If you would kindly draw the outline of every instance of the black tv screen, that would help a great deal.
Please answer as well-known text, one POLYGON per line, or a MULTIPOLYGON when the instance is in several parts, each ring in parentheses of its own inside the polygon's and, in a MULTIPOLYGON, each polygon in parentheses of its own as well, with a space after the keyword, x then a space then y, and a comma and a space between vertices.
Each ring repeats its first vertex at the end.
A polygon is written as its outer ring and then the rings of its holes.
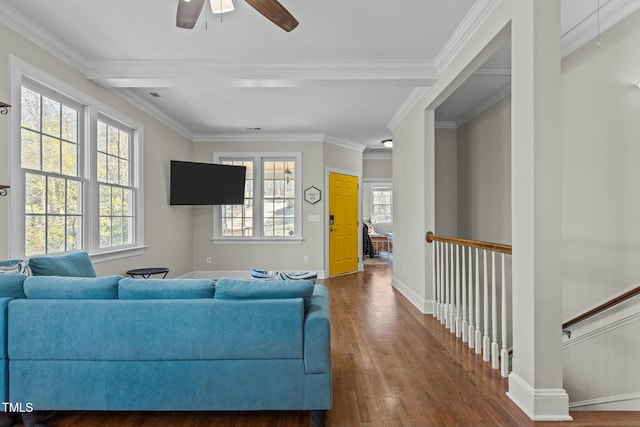
POLYGON ((170 205, 244 205, 244 199, 246 167, 206 163, 202 163, 171 160, 170 181, 170 205))

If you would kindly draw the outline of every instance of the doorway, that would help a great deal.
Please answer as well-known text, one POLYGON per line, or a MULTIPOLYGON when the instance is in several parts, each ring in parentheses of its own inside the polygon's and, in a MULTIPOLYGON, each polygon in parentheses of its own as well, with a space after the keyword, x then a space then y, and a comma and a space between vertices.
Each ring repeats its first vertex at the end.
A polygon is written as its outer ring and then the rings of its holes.
POLYGON ((358 271, 359 238, 358 193, 358 177, 337 173, 329 173, 329 277, 358 271))

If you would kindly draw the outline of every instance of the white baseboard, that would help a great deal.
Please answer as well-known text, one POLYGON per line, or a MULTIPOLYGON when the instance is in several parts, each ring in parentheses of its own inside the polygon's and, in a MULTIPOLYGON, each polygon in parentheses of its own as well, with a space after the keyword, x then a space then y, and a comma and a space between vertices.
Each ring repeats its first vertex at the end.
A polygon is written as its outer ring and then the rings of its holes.
POLYGON ((573 402, 568 405, 571 410, 608 411, 640 411, 640 393, 631 393, 629 394, 614 396, 609 396, 595 399, 573 402))
POLYGON ((572 419, 568 411, 569 407, 568 403, 569 399, 568 395, 564 389, 535 389, 520 377, 516 374, 512 372, 509 376, 509 390, 506 395, 519 406, 522 411, 534 421, 571 421, 572 419))
POLYGON ((394 276, 392 278, 392 286, 397 290, 415 306, 421 313, 426 314, 433 314, 434 310, 434 300, 427 300, 418 295, 415 291, 400 280, 394 276))

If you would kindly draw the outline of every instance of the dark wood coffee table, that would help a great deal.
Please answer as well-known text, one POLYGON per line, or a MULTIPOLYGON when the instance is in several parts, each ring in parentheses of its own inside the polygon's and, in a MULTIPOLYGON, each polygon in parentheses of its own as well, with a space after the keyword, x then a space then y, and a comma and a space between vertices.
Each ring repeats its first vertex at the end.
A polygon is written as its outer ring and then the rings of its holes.
POLYGON ((163 280, 169 271, 169 268, 163 267, 158 267, 154 268, 145 268, 133 269, 125 272, 133 278, 140 276, 147 279, 152 275, 157 274, 163 274, 163 280))

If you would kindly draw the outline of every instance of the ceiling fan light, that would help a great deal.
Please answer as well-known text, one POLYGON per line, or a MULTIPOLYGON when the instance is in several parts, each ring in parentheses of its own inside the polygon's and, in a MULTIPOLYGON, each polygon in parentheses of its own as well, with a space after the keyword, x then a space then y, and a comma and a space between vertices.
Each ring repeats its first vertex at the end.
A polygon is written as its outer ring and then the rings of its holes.
POLYGON ((382 145, 387 148, 392 148, 393 146, 393 140, 391 139, 386 139, 382 141, 381 140, 382 145))
POLYGON ((234 10, 234 6, 231 0, 210 0, 211 11, 215 14, 220 14, 230 12, 234 10))

